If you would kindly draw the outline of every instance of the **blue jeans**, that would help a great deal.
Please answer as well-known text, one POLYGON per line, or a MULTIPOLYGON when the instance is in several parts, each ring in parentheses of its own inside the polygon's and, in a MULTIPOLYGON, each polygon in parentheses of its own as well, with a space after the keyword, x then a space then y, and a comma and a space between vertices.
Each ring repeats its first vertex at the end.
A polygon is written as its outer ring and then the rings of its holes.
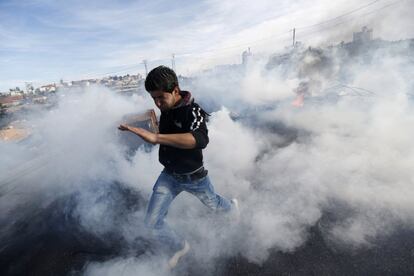
POLYGON ((170 205, 176 196, 183 191, 189 192, 194 195, 205 205, 214 211, 227 212, 231 210, 231 202, 217 194, 216 194, 208 176, 192 181, 189 176, 186 176, 187 180, 183 181, 178 180, 164 170, 162 171, 153 188, 153 192, 149 202, 145 219, 145 223, 148 228, 150 228, 157 242, 163 247, 167 247, 171 250, 176 251, 182 248, 184 244, 184 239, 176 233, 173 229, 169 227, 165 220, 170 205))

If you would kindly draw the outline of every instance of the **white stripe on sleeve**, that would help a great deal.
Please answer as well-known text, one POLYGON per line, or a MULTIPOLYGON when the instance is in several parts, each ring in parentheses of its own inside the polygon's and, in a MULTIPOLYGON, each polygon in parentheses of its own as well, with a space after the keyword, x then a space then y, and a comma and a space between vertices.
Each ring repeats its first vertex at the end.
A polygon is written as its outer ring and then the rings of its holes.
POLYGON ((203 117, 201 114, 201 109, 199 106, 196 111, 196 107, 193 107, 192 113, 194 117, 194 121, 192 123, 190 127, 190 131, 191 129, 192 131, 198 129, 203 121, 204 118, 203 117))

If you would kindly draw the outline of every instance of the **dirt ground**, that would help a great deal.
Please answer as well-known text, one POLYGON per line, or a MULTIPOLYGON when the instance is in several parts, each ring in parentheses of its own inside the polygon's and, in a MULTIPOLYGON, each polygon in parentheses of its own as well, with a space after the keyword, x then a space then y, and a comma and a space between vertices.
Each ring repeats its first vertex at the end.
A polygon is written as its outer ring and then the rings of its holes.
POLYGON ((0 129, 0 140, 5 141, 17 141, 26 138, 29 134, 28 130, 10 127, 8 128, 0 129))

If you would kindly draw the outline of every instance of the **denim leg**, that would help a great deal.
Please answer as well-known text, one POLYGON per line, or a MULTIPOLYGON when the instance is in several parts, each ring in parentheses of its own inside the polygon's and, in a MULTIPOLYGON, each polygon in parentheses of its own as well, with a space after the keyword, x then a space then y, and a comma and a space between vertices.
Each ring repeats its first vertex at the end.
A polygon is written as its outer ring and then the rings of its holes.
POLYGON ((169 207, 174 198, 181 192, 175 184, 173 179, 165 173, 162 172, 156 182, 149 202, 145 219, 145 224, 152 232, 158 243, 163 247, 167 247, 173 251, 177 251, 183 247, 184 240, 176 234, 174 230, 170 228, 168 224, 165 222, 165 218, 168 212, 169 207))
POLYGON ((183 189, 188 192, 194 195, 205 205, 211 209, 215 211, 226 212, 230 211, 231 207, 231 202, 227 199, 215 193, 214 188, 210 180, 208 175, 202 179, 193 181, 186 185, 182 185, 183 189))

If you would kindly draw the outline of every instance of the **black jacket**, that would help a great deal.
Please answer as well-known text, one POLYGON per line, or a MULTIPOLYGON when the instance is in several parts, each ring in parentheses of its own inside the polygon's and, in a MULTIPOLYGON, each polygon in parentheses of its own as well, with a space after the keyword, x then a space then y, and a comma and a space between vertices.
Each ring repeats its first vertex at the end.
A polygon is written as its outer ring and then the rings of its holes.
POLYGON ((196 147, 193 149, 181 149, 164 145, 160 145, 159 152, 159 161, 168 171, 180 174, 192 172, 203 166, 203 160, 202 149, 206 147, 209 141, 206 123, 208 115, 199 105, 195 103, 190 93, 186 91, 181 91, 183 99, 182 99, 178 106, 168 111, 162 112, 160 117, 159 130, 160 134, 192 133, 196 141, 196 147))

